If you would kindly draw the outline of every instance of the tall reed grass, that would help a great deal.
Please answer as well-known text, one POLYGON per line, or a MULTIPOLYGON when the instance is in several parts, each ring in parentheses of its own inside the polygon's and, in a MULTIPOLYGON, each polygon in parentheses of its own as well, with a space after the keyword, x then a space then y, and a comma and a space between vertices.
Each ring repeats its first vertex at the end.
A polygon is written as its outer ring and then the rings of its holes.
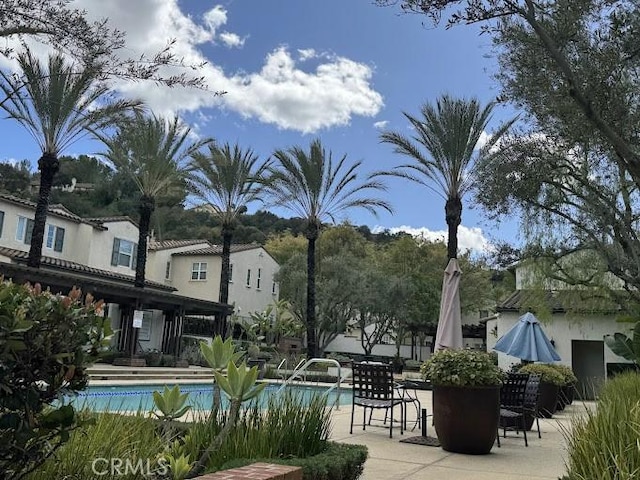
MULTIPOLYGON (((237 424, 219 450, 212 455, 208 464, 208 468, 217 468, 233 459, 252 458, 287 458, 312 456, 325 451, 331 427, 330 421, 331 413, 326 404, 326 396, 315 395, 310 401, 306 401, 298 394, 287 392, 281 396, 275 395, 270 397, 266 408, 261 408, 255 403, 246 408, 238 419, 237 424)), ((223 416, 212 415, 208 419, 196 422, 191 425, 188 433, 183 440, 174 444, 172 454, 188 454, 192 460, 197 459, 201 453, 213 440, 226 420, 223 416)))
POLYGON ((139 461, 146 466, 147 460, 152 468, 156 467, 157 455, 163 451, 164 445, 156 430, 157 423, 141 414, 127 415, 112 413, 93 413, 84 410, 80 415, 91 418, 93 424, 72 433, 68 442, 64 445, 40 467, 26 478, 30 480, 71 479, 87 479, 98 478, 106 480, 134 480, 142 477, 131 469, 126 473, 124 465, 119 472, 111 468, 112 459, 120 459, 124 464, 137 465, 139 461))
POLYGON ((630 480, 640 478, 640 374, 632 371, 618 375, 606 383, 600 395, 595 412, 587 410, 585 414, 574 418, 570 426, 564 432, 567 443, 568 456, 567 467, 569 480, 630 480))

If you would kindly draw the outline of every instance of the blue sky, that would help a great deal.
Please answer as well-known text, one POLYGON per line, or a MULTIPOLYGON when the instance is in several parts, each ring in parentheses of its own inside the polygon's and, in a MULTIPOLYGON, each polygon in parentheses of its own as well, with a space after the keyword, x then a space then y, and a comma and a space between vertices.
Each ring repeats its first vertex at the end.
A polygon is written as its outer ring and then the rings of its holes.
MULTIPOLYGON (((391 167, 403 160, 378 141, 380 127, 409 132, 401 111, 417 114, 423 102, 435 100, 441 94, 478 97, 485 104, 498 95, 500 86, 490 77, 496 67, 489 36, 480 36, 477 27, 460 27, 448 30, 423 25, 424 17, 398 14, 398 9, 377 7, 369 0, 330 0, 316 1, 278 0, 209 2, 198 0, 151 0, 125 1, 76 0, 92 17, 109 17, 113 25, 127 32, 129 52, 134 55, 161 47, 169 36, 177 39, 176 52, 192 61, 208 61, 203 72, 213 90, 223 89, 228 92, 221 100, 206 92, 180 89, 168 90, 144 84, 115 85, 125 95, 140 96, 159 114, 179 113, 199 135, 252 147, 265 160, 274 149, 297 145, 306 146, 317 136, 337 157, 346 154, 352 160, 363 160, 365 172, 391 167)), ((377 219, 366 212, 352 211, 347 218, 354 223, 391 228, 404 226, 422 230, 427 237, 445 229, 444 201, 428 189, 397 179, 390 179, 387 196, 395 209, 393 216, 383 211, 377 219)), ((484 220, 481 210, 473 209, 469 197, 465 205, 460 243, 480 250, 488 239, 516 239, 516 227, 511 222, 503 223, 499 230, 484 220)), ((23 159, 38 160, 38 151, 29 136, 9 120, 0 120, 4 139, 0 160, 23 159)), ((67 154, 95 153, 101 146, 87 141, 72 145, 67 154)), ((493 128, 515 112, 500 106, 494 112, 493 128)))

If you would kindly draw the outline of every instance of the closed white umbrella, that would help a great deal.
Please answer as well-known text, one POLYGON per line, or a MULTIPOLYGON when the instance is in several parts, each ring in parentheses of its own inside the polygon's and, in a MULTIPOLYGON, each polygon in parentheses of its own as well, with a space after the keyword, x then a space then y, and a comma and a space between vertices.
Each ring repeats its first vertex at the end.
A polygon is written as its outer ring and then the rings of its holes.
POLYGON ((462 274, 457 259, 451 257, 444 272, 443 284, 439 317, 435 341, 435 351, 446 348, 457 349, 461 349, 463 345, 459 289, 460 279, 462 274))

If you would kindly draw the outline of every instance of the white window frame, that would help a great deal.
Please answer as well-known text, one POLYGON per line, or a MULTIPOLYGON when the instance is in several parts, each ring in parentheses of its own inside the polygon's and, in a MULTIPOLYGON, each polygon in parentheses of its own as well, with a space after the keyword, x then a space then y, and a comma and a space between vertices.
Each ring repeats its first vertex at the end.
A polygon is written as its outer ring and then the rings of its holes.
POLYGON ((191 281, 207 281, 207 262, 192 262, 191 281))
POLYGON ((118 244, 117 257, 114 264, 114 255, 116 254, 114 245, 112 252, 112 257, 111 266, 121 266, 130 268, 135 269, 136 265, 135 265, 137 254, 137 244, 133 241, 120 238, 114 238, 114 244, 117 240, 118 244), (124 257, 130 258, 126 264, 122 261, 124 257), (122 248, 130 246, 131 252, 126 251, 126 248, 122 248))
POLYGON ((64 247, 65 228, 50 224, 47 227, 47 232, 45 240, 45 248, 57 252, 62 252, 64 247), (59 237, 60 241, 58 242, 59 237))
POLYGON ((247 273, 245 286, 248 288, 252 287, 251 286, 251 268, 247 269, 247 273))
POLYGON ((170 280, 171 276, 171 261, 167 261, 166 263, 165 270, 165 280, 170 280))
POLYGON ((271 290, 272 295, 276 295, 276 282, 274 279, 272 282, 272 292, 271 290))
POLYGON ((256 287, 257 290, 261 290, 261 268, 258 268, 257 272, 256 287))
POLYGON ((31 236, 33 228, 33 219, 26 217, 22 216, 18 216, 18 221, 16 229, 16 235, 15 239, 28 245, 31 241, 31 236), (29 229, 29 225, 31 225, 31 229, 29 229))

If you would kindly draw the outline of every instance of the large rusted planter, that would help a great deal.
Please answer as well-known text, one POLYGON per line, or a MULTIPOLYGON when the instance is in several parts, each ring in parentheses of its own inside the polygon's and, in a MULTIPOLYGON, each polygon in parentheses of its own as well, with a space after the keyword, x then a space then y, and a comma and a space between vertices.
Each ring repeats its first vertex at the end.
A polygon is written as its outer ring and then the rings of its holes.
POLYGON ((541 382, 540 385, 539 390, 538 409, 541 416, 545 418, 551 418, 556 411, 558 400, 559 386, 545 382, 541 382))
POLYGON ((434 424, 437 435, 443 449, 452 452, 468 454, 488 454, 491 450, 496 438, 496 434, 500 416, 499 412, 500 386, 474 387, 433 386, 433 406, 434 424))

